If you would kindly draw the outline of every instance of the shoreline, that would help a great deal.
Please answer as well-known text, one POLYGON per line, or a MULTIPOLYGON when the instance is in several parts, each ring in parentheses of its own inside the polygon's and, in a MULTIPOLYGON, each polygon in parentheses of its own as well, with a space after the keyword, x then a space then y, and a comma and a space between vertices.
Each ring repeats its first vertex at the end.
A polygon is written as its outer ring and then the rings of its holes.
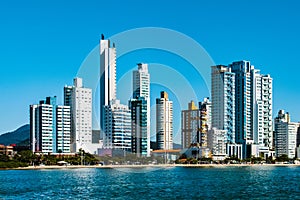
POLYGON ((54 169, 71 169, 92 168, 107 169, 128 168, 162 168, 179 167, 194 168, 198 168, 217 167, 215 168, 222 167, 300 167, 300 164, 161 164, 157 165, 102 165, 104 166, 98 165, 89 165, 91 166, 85 165, 75 165, 61 166, 57 165, 45 166, 33 166, 14 168, 0 169, 1 170, 33 170, 54 169))

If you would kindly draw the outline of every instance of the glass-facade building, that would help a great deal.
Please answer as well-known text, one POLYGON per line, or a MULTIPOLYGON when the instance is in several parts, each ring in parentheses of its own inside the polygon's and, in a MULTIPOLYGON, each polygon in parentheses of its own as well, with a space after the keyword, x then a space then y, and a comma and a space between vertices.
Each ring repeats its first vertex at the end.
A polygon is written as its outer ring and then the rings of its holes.
POLYGON ((147 116, 148 111, 147 106, 147 102, 144 97, 140 97, 135 99, 131 99, 129 102, 131 113, 131 135, 132 133, 131 140, 131 145, 132 153, 136 154, 138 157, 143 156, 148 156, 148 126, 147 128, 149 118, 147 116))
POLYGON ((138 69, 133 71, 133 80, 132 84, 133 88, 132 98, 129 103, 129 108, 135 110, 131 110, 132 116, 132 120, 134 117, 134 121, 132 123, 132 134, 137 134, 132 136, 135 139, 132 142, 132 148, 133 146, 132 153, 140 152, 137 155, 150 156, 150 75, 148 72, 148 65, 144 63, 138 63, 137 65, 138 69), (141 136, 140 140, 135 138, 141 136), (140 116, 139 119, 135 117, 140 116), (142 131, 140 132, 136 130, 142 131), (146 155, 145 153, 146 150, 146 155))

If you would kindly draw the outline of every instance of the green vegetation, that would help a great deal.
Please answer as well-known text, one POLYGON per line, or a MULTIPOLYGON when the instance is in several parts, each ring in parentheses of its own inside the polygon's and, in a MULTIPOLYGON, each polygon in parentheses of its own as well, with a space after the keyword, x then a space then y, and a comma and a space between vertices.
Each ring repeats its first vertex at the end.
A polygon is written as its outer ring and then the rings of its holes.
POLYGON ((210 163, 223 164, 239 164, 243 163, 260 164, 266 163, 269 164, 275 164, 276 162, 283 163, 294 163, 295 158, 293 159, 288 158, 288 156, 286 155, 282 155, 278 157, 274 158, 275 157, 270 156, 266 158, 262 157, 255 157, 247 158, 242 160, 236 157, 231 157, 224 159, 226 160, 218 161, 212 161, 212 159, 210 158, 199 158, 198 160, 195 158, 186 158, 188 157, 184 154, 182 154, 176 161, 175 163, 178 164, 206 164, 210 163))
POLYGON ((174 162, 177 164, 208 164, 212 163, 212 158, 206 158, 204 157, 196 159, 197 158, 186 158, 185 154, 184 156, 182 156, 174 162))
POLYGON ((289 160, 288 155, 284 154, 276 158, 276 162, 290 162, 288 161, 292 160, 294 159, 290 159, 289 160))
POLYGON ((20 152, 16 154, 12 157, 5 155, 0 154, 0 169, 11 168, 24 167, 43 164, 46 165, 57 165, 57 162, 62 161, 64 161, 72 165, 94 165, 99 163, 99 160, 94 156, 90 154, 85 152, 82 150, 74 156, 55 155, 47 154, 33 154, 31 150, 26 150, 20 152))
POLYGON ((0 157, 0 169, 7 168, 11 168, 24 167, 29 166, 26 163, 17 161, 18 160, 11 159, 9 156, 1 154, 0 157))

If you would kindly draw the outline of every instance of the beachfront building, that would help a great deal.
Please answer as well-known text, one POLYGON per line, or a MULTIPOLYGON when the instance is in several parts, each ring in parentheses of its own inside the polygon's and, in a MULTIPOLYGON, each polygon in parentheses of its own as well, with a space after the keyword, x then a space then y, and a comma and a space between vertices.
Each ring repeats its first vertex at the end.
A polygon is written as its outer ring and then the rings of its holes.
POLYGON ((286 155, 290 158, 293 159, 296 155, 296 140, 297 132, 299 127, 299 123, 296 123, 290 122, 290 117, 289 112, 285 113, 284 110, 280 110, 276 118, 274 123, 275 125, 274 138, 275 136, 275 149, 276 157, 283 156, 281 155, 286 155))
POLYGON ((64 105, 70 106, 71 110, 71 152, 75 153, 80 151, 78 150, 83 148, 86 152, 95 153, 91 150, 92 138, 92 89, 83 87, 83 82, 81 78, 75 78, 74 81, 73 86, 64 86, 64 105))
POLYGON ((193 101, 192 100, 189 104, 188 102, 188 109, 186 110, 182 110, 181 113, 181 134, 182 132, 181 139, 181 143, 183 147, 183 149, 188 148, 189 148, 191 144, 198 143, 199 143, 200 122, 200 111, 193 101))
POLYGON ((228 156, 227 151, 227 141, 226 143, 227 137, 226 139, 227 131, 225 130, 221 130, 214 128, 213 128, 209 130, 208 135, 208 147, 211 151, 212 156, 213 160, 223 160, 228 156))
POLYGON ((205 99, 201 102, 199 102, 200 118, 200 123, 199 138, 198 142, 199 140, 200 147, 207 147, 208 145, 208 132, 211 128, 211 103, 209 100, 209 98, 203 98, 205 99))
POLYGON ((134 153, 137 157, 148 156, 148 151, 149 153, 148 146, 148 133, 147 120, 150 120, 147 116, 147 110, 148 112, 147 106, 147 102, 144 97, 138 97, 140 98, 135 98, 130 100, 129 102, 131 113, 131 143, 131 147, 132 153, 134 153))
POLYGON ((251 157, 257 155, 264 154, 264 158, 271 154, 271 150, 273 149, 272 118, 272 78, 268 75, 262 75, 259 70, 255 69, 253 65, 248 61, 238 61, 226 66, 220 65, 212 67, 212 127, 222 130, 227 130, 227 144, 242 144, 242 158, 251 157), (253 149, 257 149, 260 153, 254 152, 250 151, 253 149))
POLYGON ((235 75, 235 142, 243 145, 243 158, 255 155, 248 149, 252 149, 251 145, 258 146, 262 153, 266 155, 263 156, 268 156, 270 153, 266 151, 273 149, 272 140, 272 129, 273 131, 272 122, 272 78, 268 75, 262 75, 259 70, 255 69, 253 65, 251 65, 250 61, 237 61, 239 62, 234 62, 228 66, 235 75))
POLYGON ((110 104, 112 105, 108 105, 104 106, 104 127, 103 148, 106 149, 121 149, 127 151, 131 151, 131 112, 128 106, 122 104, 121 105, 119 100, 115 100, 110 104))
POLYGON ((169 100, 167 92, 162 91, 160 96, 161 97, 156 99, 156 139, 157 149, 160 150, 168 150, 173 149, 173 102, 169 100))
POLYGON ((129 100, 129 106, 131 110, 131 118, 132 130, 131 128, 132 136, 132 152, 139 156, 150 156, 150 75, 148 72, 148 65, 144 63, 137 64, 138 69, 133 71, 133 78, 132 82, 133 92, 132 99, 129 100))
POLYGON ((212 121, 211 125, 212 129, 209 133, 209 138, 211 138, 210 145, 213 156, 218 158, 222 158, 224 154, 228 155, 226 146, 230 144, 234 144, 236 142, 235 135, 236 137, 235 130, 235 74, 231 72, 231 69, 223 65, 211 66, 212 96, 212 103, 211 107, 212 117, 212 121))
POLYGON ((31 149, 33 152, 50 153, 70 153, 70 143, 71 125, 71 121, 70 106, 58 106, 56 103, 56 96, 52 97, 47 97, 46 100, 42 100, 39 104, 34 105, 30 105, 30 139, 31 149))
POLYGON ((104 111, 104 106, 110 105, 112 101, 116 99, 117 95, 116 94, 116 49, 114 44, 111 45, 111 44, 110 40, 105 39, 103 34, 101 35, 100 46, 100 127, 103 132, 104 126, 104 118, 105 120, 104 111))
POLYGON ((252 70, 253 89, 252 90, 252 123, 253 143, 258 145, 261 147, 266 147, 269 149, 273 149, 273 136, 272 103, 272 78, 268 75, 264 75, 260 74, 259 70, 254 69, 256 70, 252 70))

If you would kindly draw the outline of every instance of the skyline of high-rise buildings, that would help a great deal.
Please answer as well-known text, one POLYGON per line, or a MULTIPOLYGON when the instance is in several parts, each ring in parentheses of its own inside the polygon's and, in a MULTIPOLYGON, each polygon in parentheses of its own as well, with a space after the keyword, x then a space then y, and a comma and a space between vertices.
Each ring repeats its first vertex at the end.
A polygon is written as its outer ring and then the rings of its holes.
POLYGON ((238 61, 226 66, 222 65, 212 66, 212 127, 221 130, 226 130, 226 142, 229 148, 228 151, 234 146, 233 144, 242 144, 242 158, 250 157, 254 154, 252 149, 252 145, 256 145, 259 152, 269 154, 266 150, 269 151, 273 150, 272 141, 273 134, 272 125, 272 78, 268 75, 262 75, 259 70, 255 69, 253 65, 248 61, 238 61))
MULTIPOLYGON (((199 108, 191 101, 188 110, 183 110, 181 124, 183 148, 187 148, 192 144, 198 144, 201 149, 210 148, 212 155, 216 152, 219 156, 226 152, 225 156, 235 156, 242 158, 260 155, 267 157, 273 154, 278 138, 274 138, 272 112, 273 114, 273 90, 272 86, 273 80, 270 75, 264 75, 248 61, 239 61, 226 65, 211 66, 211 102, 208 97, 199 103, 199 108)), ((129 152, 135 153, 139 156, 150 156, 150 75, 148 71, 148 65, 144 63, 137 63, 137 69, 132 71, 132 95, 128 102, 128 105, 124 105, 117 99, 116 80, 117 67, 116 62, 116 46, 110 44, 110 40, 105 40, 102 34, 99 47, 100 59, 100 121, 103 146, 97 144, 92 147, 92 90, 83 87, 83 82, 81 78, 75 78, 73 86, 64 86, 64 105, 69 106, 71 123, 70 130, 70 152, 77 152, 81 149, 93 153, 98 148, 119 149, 129 152)), ((166 92, 162 92, 161 97, 156 99, 156 141, 157 149, 168 150, 173 148, 173 105, 166 92)), ((64 128, 59 125, 59 130, 52 139, 52 150, 43 150, 55 152, 61 149, 67 152, 68 148, 64 146, 64 142, 56 140, 63 137, 64 128)), ((63 123, 67 108, 58 107, 52 114, 60 118, 55 118, 52 125, 57 122, 63 123)), ((56 132, 56 126, 52 126, 52 132, 56 132)), ((37 124, 31 119, 32 127, 37 124)), ((37 137, 33 131, 32 138, 37 137)), ((32 106, 33 111, 38 106, 32 106)))

